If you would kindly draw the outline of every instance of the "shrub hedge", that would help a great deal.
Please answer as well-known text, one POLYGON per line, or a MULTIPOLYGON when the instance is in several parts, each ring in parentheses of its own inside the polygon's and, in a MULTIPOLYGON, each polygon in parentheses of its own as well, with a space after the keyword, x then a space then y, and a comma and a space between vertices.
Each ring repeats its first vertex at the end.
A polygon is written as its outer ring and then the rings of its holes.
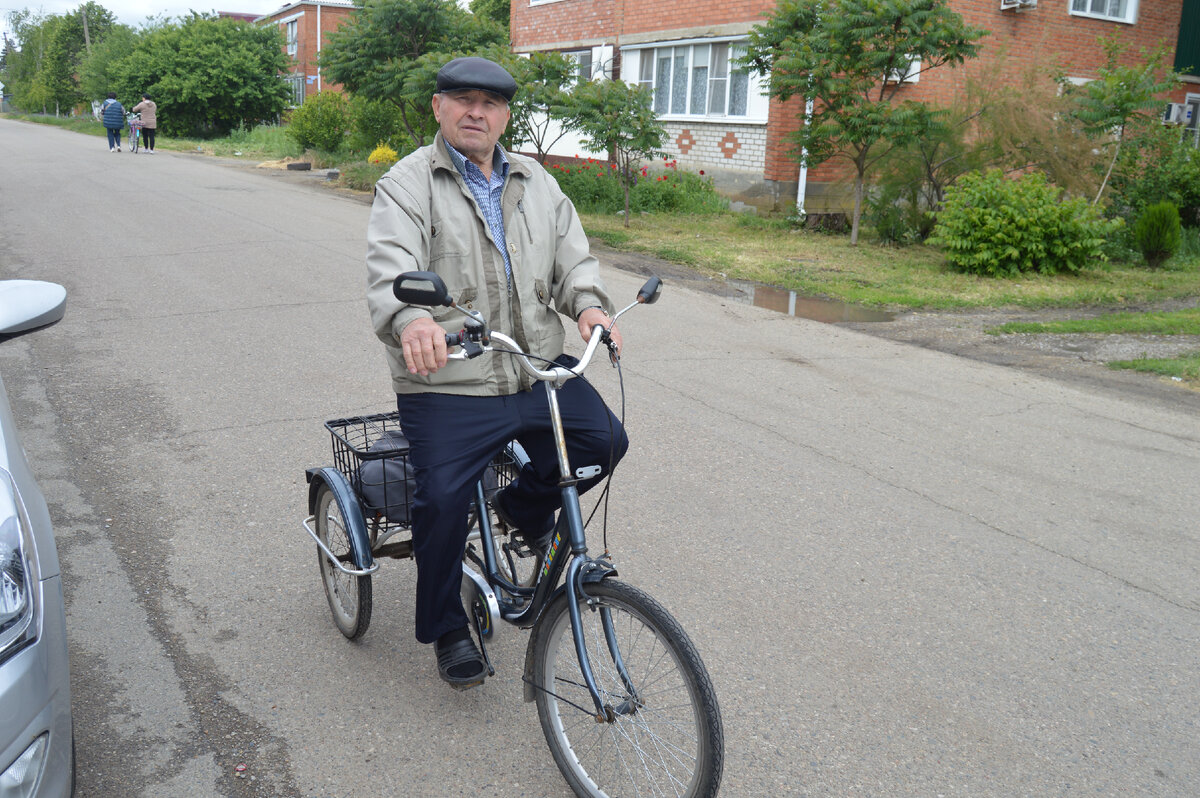
POLYGON ((961 272, 986 276, 1007 277, 1033 272, 1047 275, 1081 270, 1090 260, 1106 260, 1103 250, 1106 238, 1122 225, 1121 220, 1106 220, 1082 198, 1063 198, 1061 190, 1049 184, 1044 175, 1033 173, 1010 179, 997 170, 965 175, 949 190, 929 243, 942 247, 951 267, 961 272))

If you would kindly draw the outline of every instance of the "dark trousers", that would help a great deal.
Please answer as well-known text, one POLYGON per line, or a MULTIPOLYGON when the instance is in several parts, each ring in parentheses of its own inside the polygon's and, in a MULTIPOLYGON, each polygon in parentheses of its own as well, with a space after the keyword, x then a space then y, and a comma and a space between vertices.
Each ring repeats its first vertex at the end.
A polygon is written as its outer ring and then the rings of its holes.
POLYGON ((151 128, 143 127, 141 130, 143 140, 147 149, 153 151, 155 142, 156 128, 151 128))
MULTIPOLYGON (((508 396, 472 397, 430 393, 398 395, 398 406, 416 480, 412 511, 414 554, 417 566, 416 637, 422 643, 432 643, 441 635, 469 624, 460 597, 463 552, 466 544, 469 501, 474 497, 474 487, 490 460, 513 438, 522 443, 532 463, 506 491, 506 505, 517 523, 535 528, 560 507, 559 470, 545 387, 540 383, 530 391, 508 396)), ((601 480, 626 452, 628 441, 621 424, 584 380, 572 379, 558 393, 571 469, 592 465, 601 466, 603 473, 577 485, 581 494, 601 480)))
POLYGON ((121 134, 122 128, 106 128, 107 136, 110 150, 121 146, 121 134))

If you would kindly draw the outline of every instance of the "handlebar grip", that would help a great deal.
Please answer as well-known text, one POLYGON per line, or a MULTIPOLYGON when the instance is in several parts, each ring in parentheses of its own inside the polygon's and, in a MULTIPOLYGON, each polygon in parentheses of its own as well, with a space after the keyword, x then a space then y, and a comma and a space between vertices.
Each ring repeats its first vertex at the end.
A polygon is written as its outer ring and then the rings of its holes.
POLYGON ((447 333, 445 336, 447 346, 449 347, 462 346, 463 331, 456 333, 447 333))

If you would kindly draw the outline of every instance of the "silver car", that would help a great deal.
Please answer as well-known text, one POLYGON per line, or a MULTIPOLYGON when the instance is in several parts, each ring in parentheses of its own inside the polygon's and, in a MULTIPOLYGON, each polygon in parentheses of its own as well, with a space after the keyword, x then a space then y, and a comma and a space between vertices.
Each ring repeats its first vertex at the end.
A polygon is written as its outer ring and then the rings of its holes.
MULTIPOLYGON (((74 793, 74 759, 65 614, 61 578, 53 531, 45 500, 34 478, 17 434, 7 395, 0 379, 0 798, 66 798, 74 793)), ((0 338, 55 321, 61 316, 66 294, 59 285, 20 281, 0 281, 0 338)))

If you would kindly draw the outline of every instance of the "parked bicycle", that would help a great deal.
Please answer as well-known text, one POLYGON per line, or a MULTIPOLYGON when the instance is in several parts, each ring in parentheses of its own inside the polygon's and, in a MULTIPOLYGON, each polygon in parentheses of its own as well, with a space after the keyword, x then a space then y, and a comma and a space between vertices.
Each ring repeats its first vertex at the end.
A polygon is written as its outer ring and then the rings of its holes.
MULTIPOLYGON (((714 796, 718 791, 723 768, 723 726, 713 686, 693 643, 675 619, 651 595, 620 580, 607 546, 599 558, 589 555, 577 482, 598 474, 598 466, 570 467, 556 393, 566 381, 582 376, 602 342, 620 375, 620 360, 607 332, 620 316, 637 305, 656 302, 662 282, 651 277, 633 302, 614 316, 608 328, 597 325, 577 366, 536 365, 512 338, 491 329, 479 312, 458 307, 438 274, 411 271, 396 278, 393 292, 405 304, 452 307, 467 316, 463 331, 446 335, 452 359, 465 360, 491 353, 511 357, 546 389, 558 454, 563 505, 548 549, 533 550, 491 511, 488 499, 515 477, 529 458, 515 440, 496 457, 476 486, 463 565, 463 597, 490 676, 495 672, 487 647, 502 620, 530 631, 524 665, 524 700, 535 703, 541 727, 558 768, 578 796, 714 796)), ((396 412, 326 421, 332 439, 335 466, 307 470, 310 515, 303 524, 317 544, 320 573, 335 625, 350 640, 367 632, 372 608, 372 579, 382 558, 412 557, 408 510, 413 485, 400 420, 396 412)))
POLYGON ((127 120, 129 127, 129 148, 131 153, 137 153, 142 139, 141 132, 142 125, 140 113, 132 113, 127 115, 127 120))

